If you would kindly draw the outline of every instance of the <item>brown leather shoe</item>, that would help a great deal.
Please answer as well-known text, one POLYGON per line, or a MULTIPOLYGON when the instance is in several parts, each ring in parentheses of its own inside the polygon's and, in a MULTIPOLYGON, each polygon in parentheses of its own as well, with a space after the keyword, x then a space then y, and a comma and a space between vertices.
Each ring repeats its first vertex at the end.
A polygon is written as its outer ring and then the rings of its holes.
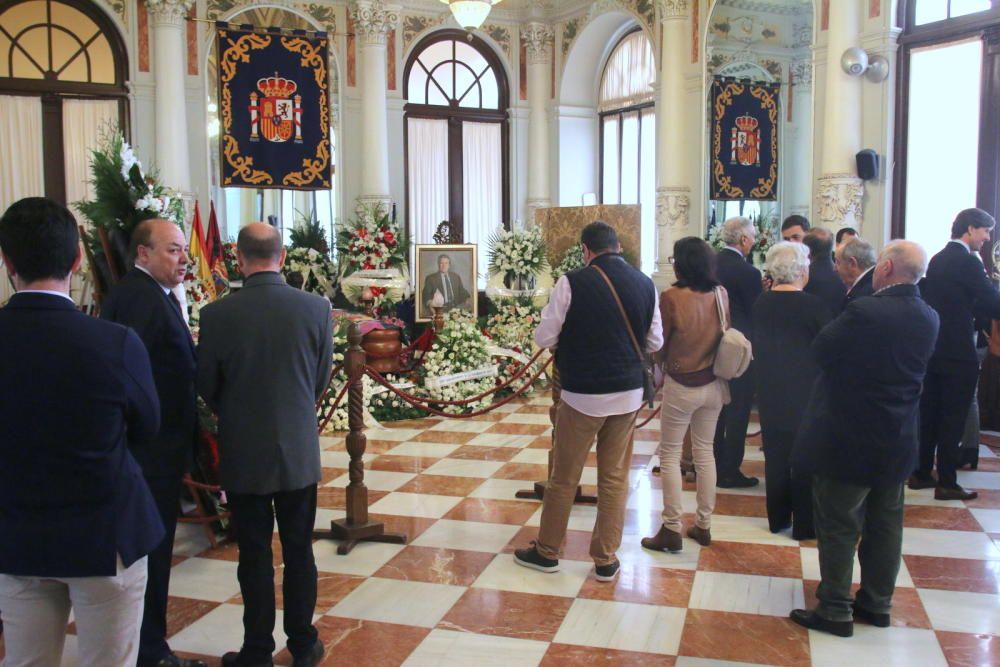
POLYGON ((694 525, 689 528, 687 532, 687 536, 699 543, 701 546, 706 547, 711 544, 711 534, 709 529, 704 529, 694 525))
POLYGON ((935 486, 934 498, 937 500, 971 500, 978 497, 978 492, 974 491, 968 491, 956 484, 954 487, 935 486))
POLYGON ((911 490, 917 490, 929 488, 933 488, 937 486, 937 481, 933 474, 927 476, 923 476, 915 473, 909 477, 907 485, 911 490))
POLYGON ((677 552, 682 550, 683 542, 680 533, 671 530, 662 525, 656 535, 652 537, 642 538, 641 543, 642 547, 651 550, 677 552))

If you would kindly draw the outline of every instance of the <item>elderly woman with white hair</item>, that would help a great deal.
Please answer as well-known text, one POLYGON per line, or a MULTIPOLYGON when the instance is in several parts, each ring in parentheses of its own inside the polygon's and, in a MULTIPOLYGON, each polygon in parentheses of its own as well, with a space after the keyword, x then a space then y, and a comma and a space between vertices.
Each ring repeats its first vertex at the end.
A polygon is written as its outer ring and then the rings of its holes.
POLYGON ((791 455, 796 433, 818 372, 809 349, 814 338, 830 318, 829 309, 820 298, 802 291, 809 279, 809 251, 805 245, 795 242, 779 242, 767 252, 765 270, 772 281, 772 288, 760 296, 753 307, 754 345, 758 402, 765 459, 766 503, 770 531, 776 533, 791 526, 793 539, 810 539, 815 537, 812 515, 811 482, 805 475, 799 476, 791 468, 791 455))

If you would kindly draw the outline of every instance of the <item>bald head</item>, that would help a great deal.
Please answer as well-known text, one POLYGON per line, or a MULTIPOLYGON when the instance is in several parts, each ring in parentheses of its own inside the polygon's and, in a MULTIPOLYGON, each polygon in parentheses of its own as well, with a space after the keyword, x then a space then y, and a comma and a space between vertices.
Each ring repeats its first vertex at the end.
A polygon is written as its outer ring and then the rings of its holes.
POLYGON ((237 243, 237 253, 242 272, 246 276, 263 271, 279 271, 284 259, 285 253, 280 232, 275 228, 267 224, 259 222, 254 222, 242 228, 239 233, 237 243))
POLYGON ((831 232, 823 228, 812 228, 805 236, 802 242, 809 248, 811 260, 814 262, 822 258, 831 258, 834 249, 833 238, 831 232))
POLYGON ((916 284, 925 274, 927 266, 927 255, 920 245, 911 241, 901 240, 895 240, 886 245, 879 255, 873 275, 873 288, 877 291, 896 284, 916 284))

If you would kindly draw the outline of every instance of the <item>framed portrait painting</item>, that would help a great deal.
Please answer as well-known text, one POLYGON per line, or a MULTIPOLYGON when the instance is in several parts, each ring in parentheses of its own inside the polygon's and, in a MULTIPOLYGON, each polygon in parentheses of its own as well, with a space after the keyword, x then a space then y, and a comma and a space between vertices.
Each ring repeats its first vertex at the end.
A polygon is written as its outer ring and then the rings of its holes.
POLYGON ((477 244, 417 244, 415 250, 416 322, 430 322, 433 317, 432 304, 437 303, 442 305, 445 313, 457 309, 469 312, 473 317, 477 317, 477 244))

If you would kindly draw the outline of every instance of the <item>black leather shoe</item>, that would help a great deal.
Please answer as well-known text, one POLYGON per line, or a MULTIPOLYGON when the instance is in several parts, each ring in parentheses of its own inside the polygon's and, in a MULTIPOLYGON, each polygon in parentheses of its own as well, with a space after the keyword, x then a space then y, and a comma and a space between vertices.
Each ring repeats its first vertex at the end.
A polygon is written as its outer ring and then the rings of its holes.
POLYGON ((736 476, 727 478, 718 478, 716 486, 720 488, 748 488, 757 486, 759 483, 759 478, 747 476, 739 472, 736 476))
POLYGON ((912 490, 918 490, 922 489, 933 488, 937 486, 937 480, 932 474, 928 475, 922 475, 915 472, 908 480, 907 486, 912 490))
POLYGON ((190 659, 182 658, 174 654, 170 654, 156 663, 156 667, 207 667, 207 663, 203 661, 195 659, 190 659))
POLYGON ((273 661, 269 660, 263 661, 257 661, 251 660, 243 656, 242 652, 229 652, 223 655, 221 662, 222 667, 274 667, 273 661))
POLYGON ((853 613, 855 621, 860 621, 876 627, 885 628, 890 626, 891 622, 890 614, 886 613, 875 613, 858 606, 852 603, 853 613))
POLYGON ((978 492, 974 491, 968 491, 956 484, 955 486, 951 487, 938 486, 935 488, 934 497, 937 500, 971 500, 978 497, 978 492))
POLYGON ((825 619, 820 616, 813 610, 799 609, 795 609, 790 614, 790 618, 796 623, 806 628, 826 632, 833 635, 841 637, 849 637, 853 636, 853 622, 849 621, 833 621, 825 619))
POLYGON ((305 656, 294 658, 293 667, 315 667, 319 665, 325 653, 325 649, 322 641, 317 639, 309 653, 305 656))

